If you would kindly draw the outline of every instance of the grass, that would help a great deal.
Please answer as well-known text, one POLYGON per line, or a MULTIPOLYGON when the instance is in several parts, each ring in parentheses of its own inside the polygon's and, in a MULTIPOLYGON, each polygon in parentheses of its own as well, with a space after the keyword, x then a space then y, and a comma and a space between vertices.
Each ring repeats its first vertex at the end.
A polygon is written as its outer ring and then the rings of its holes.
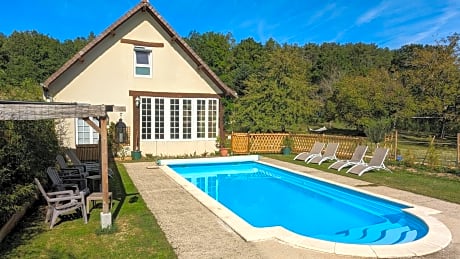
POLYGON ((307 164, 302 161, 293 161, 294 155, 268 154, 264 154, 264 156, 304 166, 318 169, 328 173, 338 174, 344 176, 358 179, 379 185, 407 191, 447 201, 460 204, 460 195, 458 195, 458 190, 460 190, 460 175, 433 172, 428 168, 417 168, 416 170, 412 168, 407 168, 401 165, 396 164, 386 163, 393 173, 390 173, 382 171, 377 173, 373 172, 368 172, 361 176, 345 173, 345 170, 338 171, 327 168, 332 163, 324 163, 320 165, 314 164, 307 164))
POLYGON ((121 164, 117 164, 115 176, 110 180, 110 184, 114 199, 114 203, 112 208, 113 226, 109 231, 102 231, 100 227, 100 206, 92 210, 88 224, 83 224, 83 220, 79 215, 77 219, 73 214, 49 231, 49 225, 44 223, 45 208, 44 204, 37 204, 25 217, 23 222, 19 224, 16 228, 0 245, 0 254, 2 258, 176 258, 174 251, 148 208, 121 164))

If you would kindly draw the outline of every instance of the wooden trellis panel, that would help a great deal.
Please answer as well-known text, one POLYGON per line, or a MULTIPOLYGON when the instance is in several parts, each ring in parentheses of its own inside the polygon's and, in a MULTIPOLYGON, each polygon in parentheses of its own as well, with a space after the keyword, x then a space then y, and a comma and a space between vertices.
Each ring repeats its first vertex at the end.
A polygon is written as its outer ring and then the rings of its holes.
POLYGON ((365 138, 316 134, 290 134, 284 133, 264 134, 234 133, 232 133, 232 152, 236 154, 263 153, 280 153, 283 143, 284 138, 288 136, 292 138, 293 142, 292 149, 294 153, 298 153, 311 150, 314 142, 335 143, 339 143, 339 147, 337 151, 337 157, 341 159, 350 159, 356 146, 365 142, 365 138))
POLYGON ((280 133, 282 134, 250 134, 250 142, 249 140, 250 146, 250 153, 277 153, 281 152, 282 145, 284 138, 285 138, 290 135, 288 134, 284 134, 280 133))
POLYGON ((313 145, 316 141, 322 142, 322 135, 320 134, 291 134, 292 139, 294 144, 293 145, 292 150, 294 153, 298 153, 311 150, 311 149, 313 145))
POLYGON ((231 138, 231 148, 233 153, 238 154, 249 154, 249 135, 251 134, 247 133, 232 133, 231 138))

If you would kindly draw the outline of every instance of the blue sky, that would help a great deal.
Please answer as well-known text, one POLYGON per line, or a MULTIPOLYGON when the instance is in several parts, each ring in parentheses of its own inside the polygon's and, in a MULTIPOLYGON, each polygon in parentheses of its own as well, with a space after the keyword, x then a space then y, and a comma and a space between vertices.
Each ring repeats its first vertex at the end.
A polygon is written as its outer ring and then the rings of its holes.
MULTIPOLYGON (((410 43, 434 44, 439 40, 460 31, 460 0, 454 0, 339 0, 335 1, 319 0, 225 0, 221 1, 211 0, 149 0, 152 5, 181 36, 186 36, 193 30, 201 33, 210 31, 224 33, 230 32, 237 41, 251 37, 262 44, 271 37, 280 43, 296 44, 333 42, 340 43, 374 43, 381 47, 395 49, 410 43)), ((9 36, 14 30, 21 31, 34 30, 60 40, 71 39, 81 36, 86 37, 91 31, 97 35, 109 26, 130 9, 140 2, 140 0, 33 0, 11 1, 7 0, 0 3, 0 32, 9 36)))

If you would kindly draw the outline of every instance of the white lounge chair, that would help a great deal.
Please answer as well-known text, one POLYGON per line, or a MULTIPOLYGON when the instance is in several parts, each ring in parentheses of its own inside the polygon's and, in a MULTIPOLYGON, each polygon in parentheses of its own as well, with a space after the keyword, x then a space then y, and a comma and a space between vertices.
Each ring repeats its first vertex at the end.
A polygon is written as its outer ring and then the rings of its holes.
POLYGON ((321 156, 321 153, 325 145, 325 143, 319 142, 315 142, 312 148, 309 152, 303 152, 297 155, 294 159, 295 160, 302 160, 306 162, 316 156, 321 156))
POLYGON ((329 145, 328 143, 324 152, 325 153, 320 156, 316 156, 307 161, 307 163, 317 163, 319 166, 322 162, 326 161, 331 160, 337 160, 336 154, 339 144, 340 143, 329 143, 329 145))
POLYGON ((363 164, 365 163, 363 159, 367 151, 368 147, 369 146, 362 145, 358 145, 355 149, 351 159, 347 160, 339 160, 332 164, 327 168, 331 169, 335 169, 339 171, 343 168, 352 166, 358 164, 363 164))
POLYGON ((368 164, 358 164, 350 168, 347 172, 348 173, 356 174, 356 175, 360 176, 366 172, 370 171, 371 170, 378 170, 383 169, 388 171, 391 172, 384 164, 384 162, 389 150, 386 148, 377 148, 375 151, 373 156, 368 164))

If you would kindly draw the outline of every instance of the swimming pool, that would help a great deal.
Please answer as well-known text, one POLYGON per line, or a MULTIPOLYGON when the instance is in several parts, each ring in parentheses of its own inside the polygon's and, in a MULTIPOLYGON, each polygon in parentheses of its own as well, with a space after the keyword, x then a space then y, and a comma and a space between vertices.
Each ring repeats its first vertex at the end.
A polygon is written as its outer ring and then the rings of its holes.
POLYGON ((159 164, 168 164, 168 167, 221 204, 253 227, 260 229, 270 229, 272 233, 275 228, 281 228, 305 237, 334 243, 368 245, 373 247, 378 246, 383 247, 414 243, 426 237, 428 232, 428 226, 424 221, 408 212, 414 207, 387 200, 299 174, 294 172, 255 161, 239 161, 228 163, 223 163, 219 160, 194 160, 176 161, 164 160, 159 164))

